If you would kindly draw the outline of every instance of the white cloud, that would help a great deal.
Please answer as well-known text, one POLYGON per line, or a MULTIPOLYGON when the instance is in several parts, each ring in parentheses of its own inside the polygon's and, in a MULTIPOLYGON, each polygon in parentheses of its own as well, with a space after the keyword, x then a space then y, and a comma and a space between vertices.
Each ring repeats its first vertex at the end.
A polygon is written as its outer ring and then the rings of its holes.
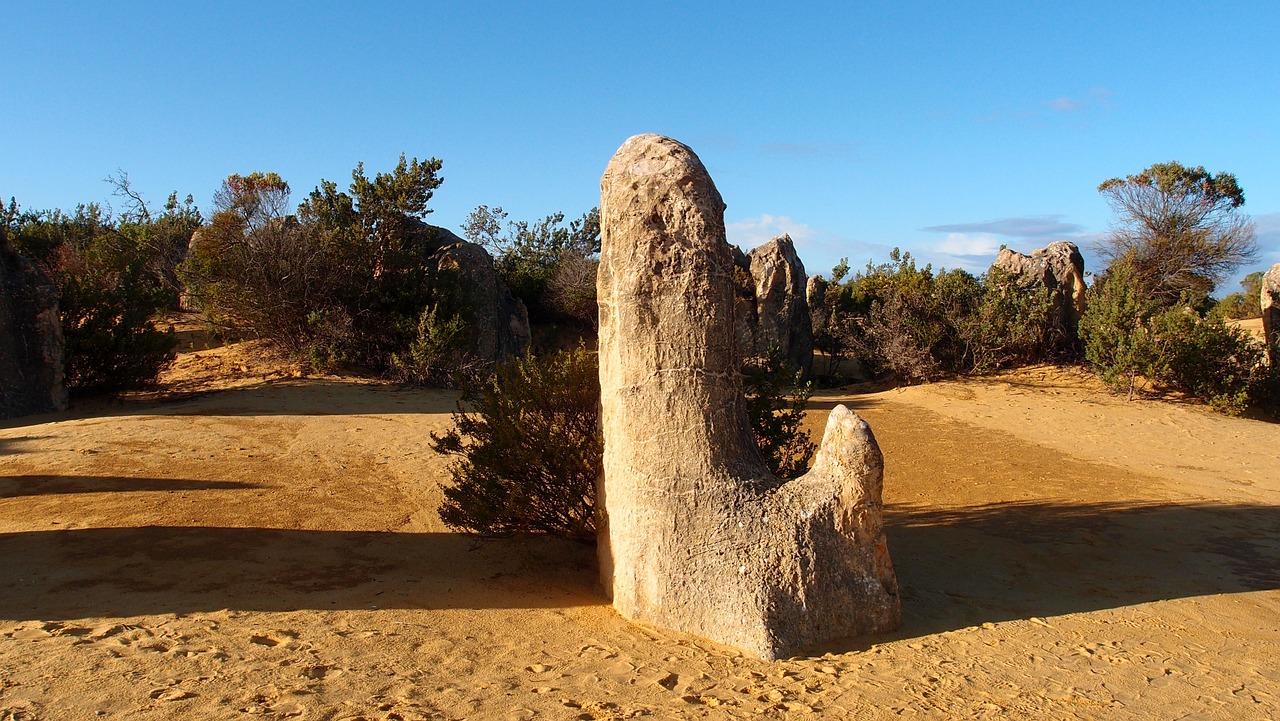
POLYGON ((954 233, 975 233, 992 234, 1016 237, 1065 236, 1078 234, 1083 228, 1078 224, 1062 222, 1063 215, 1059 214, 1020 216, 973 223, 961 223, 931 226, 921 230, 954 233))
POLYGON ((1061 97, 1046 103, 1050 109, 1061 112, 1070 112, 1079 110, 1085 107, 1085 103, 1073 99, 1068 97, 1061 97))
POLYGON ((837 234, 807 224, 784 215, 775 215, 767 213, 726 224, 726 234, 729 242, 747 251, 783 234, 789 235, 796 247, 797 253, 809 274, 825 274, 842 258, 847 257, 855 268, 868 259, 886 257, 889 250, 887 246, 850 240, 837 234))
POLYGON ((1000 249, 1001 241, 994 234, 986 233, 965 233, 953 232, 946 235, 944 239, 934 244, 933 248, 936 252, 951 256, 973 257, 978 256, 994 256, 1000 249))
POLYGON ((745 250, 749 250, 762 244, 779 235, 788 234, 797 245, 819 236, 819 231, 804 223, 796 221, 788 216, 777 216, 769 214, 763 214, 759 216, 746 219, 726 225, 726 234, 729 242, 745 250))

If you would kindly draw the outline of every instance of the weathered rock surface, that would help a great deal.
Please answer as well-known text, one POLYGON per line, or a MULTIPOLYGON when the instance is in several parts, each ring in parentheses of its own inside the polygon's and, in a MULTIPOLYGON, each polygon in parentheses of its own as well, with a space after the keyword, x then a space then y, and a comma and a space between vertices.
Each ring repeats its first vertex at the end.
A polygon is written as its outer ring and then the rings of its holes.
POLYGON ((58 289, 51 279, 35 264, 15 251, 0 230, 0 417, 6 418, 65 409, 69 402, 64 384, 64 343, 58 311, 58 289))
POLYGON ((433 255, 439 269, 456 272, 467 303, 473 312, 469 348, 479 359, 498 361, 525 354, 531 342, 531 331, 526 307, 511 291, 498 275, 492 258, 483 247, 463 240, 448 230, 440 227, 426 226, 435 233, 435 242, 440 245, 433 255))
POLYGON ((1074 336, 1081 316, 1085 309, 1084 261, 1077 246, 1069 241, 1056 241, 1027 255, 1006 248, 1000 250, 992 267, 1001 269, 1012 275, 1020 278, 1024 286, 1044 286, 1052 292, 1053 310, 1058 326, 1069 331, 1074 336))
POLYGON ((481 359, 498 361, 525 354, 532 340, 527 308, 498 276, 492 258, 483 247, 469 242, 460 241, 443 246, 436 254, 439 269, 452 269, 458 273, 468 303, 473 313, 469 348, 481 359))
POLYGON ((781 235, 750 251, 750 270, 755 286, 755 324, 753 330, 754 354, 761 357, 767 356, 771 347, 776 347, 794 366, 807 374, 811 369, 813 354, 813 335, 807 296, 807 274, 789 236, 781 235))
POLYGON ((899 596, 882 524, 882 458, 868 424, 842 405, 832 411, 813 469, 801 478, 785 482, 769 474, 754 445, 743 400, 735 300, 734 257, 725 239, 723 201, 699 159, 687 146, 658 135, 631 137, 611 160, 602 180, 602 252, 598 281, 604 470, 597 497, 599 550, 603 585, 624 617, 711 638, 768 659, 786 656, 822 640, 890 630, 900 623, 899 596))
POLYGON ((1277 348, 1280 344, 1280 263, 1272 266, 1264 275, 1261 287, 1261 303, 1263 327, 1268 349, 1268 356, 1273 364, 1280 362, 1280 358, 1276 358, 1277 348))

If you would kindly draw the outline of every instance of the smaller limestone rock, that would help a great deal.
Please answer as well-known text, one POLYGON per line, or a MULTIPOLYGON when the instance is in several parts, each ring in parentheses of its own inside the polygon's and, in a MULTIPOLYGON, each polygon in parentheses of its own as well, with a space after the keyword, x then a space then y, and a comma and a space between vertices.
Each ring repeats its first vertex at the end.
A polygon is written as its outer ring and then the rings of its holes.
POLYGON ((1267 344, 1269 360, 1274 364, 1280 361, 1276 354, 1280 351, 1280 262, 1270 268, 1265 274, 1261 286, 1261 304, 1264 335, 1267 344))
POLYGON ((765 357, 774 346, 797 368, 808 374, 811 368, 813 353, 813 336, 807 296, 807 274, 789 235, 781 235, 750 251, 750 272, 755 284, 755 298, 754 355, 765 357))
POLYGON ((1060 327, 1074 335, 1085 306, 1084 260, 1077 246, 1069 241, 1056 241, 1027 255, 1005 248, 1000 251, 992 267, 1000 269, 1020 279, 1021 283, 1026 286, 1038 285, 1048 288, 1053 294, 1055 316, 1060 327))
POLYGON ((472 314, 470 349, 481 360, 500 361, 525 354, 531 342, 531 334, 526 307, 510 290, 498 275, 492 258, 482 246, 462 240, 446 229, 432 226, 441 247, 435 253, 439 269, 457 273, 462 290, 472 314))

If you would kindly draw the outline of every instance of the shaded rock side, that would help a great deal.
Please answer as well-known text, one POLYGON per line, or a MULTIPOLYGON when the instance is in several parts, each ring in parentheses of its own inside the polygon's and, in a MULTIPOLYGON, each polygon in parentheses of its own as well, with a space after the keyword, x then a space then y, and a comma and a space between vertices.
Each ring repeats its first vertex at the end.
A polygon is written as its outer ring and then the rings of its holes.
POLYGON ((992 267, 999 268, 1012 275, 1019 277, 1024 286, 1041 286, 1050 289, 1053 299, 1053 312, 1059 327, 1069 331, 1074 336, 1085 307, 1084 261, 1078 247, 1069 241, 1056 241, 1027 255, 1005 248, 1000 250, 992 267))
POLYGON ((68 397, 64 382, 64 342, 58 310, 58 288, 37 265, 14 250, 0 230, 0 417, 6 418, 67 409, 68 397))
POLYGON ((1268 357, 1273 365, 1280 361, 1277 357, 1277 350, 1280 346, 1280 263, 1274 265, 1265 273, 1261 284, 1260 299, 1264 336, 1267 346, 1268 357))
POLYGON ((810 312, 811 325, 812 333, 816 336, 825 328, 829 320, 829 310, 826 304, 826 295, 829 285, 827 281, 821 276, 810 276, 806 284, 806 299, 810 312))
POLYGON ((737 321, 736 332, 741 357, 745 358, 755 354, 756 330, 758 324, 755 280, 751 270, 751 258, 737 246, 730 247, 734 263, 734 283, 735 287, 734 304, 734 316, 737 321))
POLYGON ((754 329, 754 354, 766 357, 771 347, 777 347, 793 366, 808 374, 811 370, 813 355, 813 335, 807 295, 807 274, 789 236, 783 234, 750 251, 750 270, 755 283, 756 321, 754 329))
POLYGON ((602 179, 602 252, 598 278, 601 415, 605 443, 604 470, 597 494, 599 555, 603 586, 624 617, 734 645, 766 660, 787 656, 827 639, 892 630, 901 622, 898 589, 882 525, 882 458, 869 425, 842 405, 832 411, 812 471, 787 483, 769 474, 754 445, 743 399, 735 303, 734 257, 725 239, 722 199, 699 159, 687 146, 657 135, 629 138, 613 158, 602 179))
POLYGON ((531 342, 531 331, 526 307, 511 291, 498 275, 492 258, 486 250, 479 245, 465 241, 446 229, 427 225, 435 234, 434 241, 440 245, 434 254, 438 269, 457 273, 465 299, 472 312, 469 348, 478 358, 491 361, 500 361, 525 354, 531 342))

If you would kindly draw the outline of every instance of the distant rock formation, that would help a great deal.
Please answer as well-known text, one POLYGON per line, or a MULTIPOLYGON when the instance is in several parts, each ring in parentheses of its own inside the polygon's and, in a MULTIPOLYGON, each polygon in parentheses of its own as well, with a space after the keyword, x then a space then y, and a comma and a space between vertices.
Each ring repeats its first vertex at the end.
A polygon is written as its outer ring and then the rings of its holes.
POLYGON ((1280 263, 1276 263, 1266 272, 1261 283, 1261 304, 1264 335, 1267 344, 1269 361, 1274 364, 1280 361, 1277 357, 1277 348, 1280 344, 1280 263))
POLYGON ((426 226, 435 232, 435 241, 440 246, 433 255, 440 270, 451 270, 457 273, 468 306, 472 312, 471 334, 469 348, 479 359, 498 361, 525 354, 530 346, 531 333, 526 306, 511 291, 498 275, 492 258, 482 246, 463 240, 447 229, 434 226, 426 226))
POLYGON ((882 457, 868 424, 841 405, 832 410, 814 467, 802 478, 784 482, 768 472, 755 446, 746 413, 741 381, 734 255, 725 239, 724 203, 702 163, 688 147, 659 135, 631 137, 612 159, 601 181, 602 252, 598 279, 602 426, 605 442, 604 471, 597 495, 598 547, 603 585, 622 616, 732 644, 766 660, 783 657, 827 639, 892 630, 900 621, 899 595, 882 525, 882 457))
POLYGON ((1081 316, 1085 309, 1084 261, 1077 246, 1069 241, 1057 241, 1027 255, 1006 248, 1001 249, 992 267, 1000 269, 1018 278, 1025 287, 1040 286, 1050 289, 1053 299, 1053 312, 1057 323, 1074 337, 1081 316))
POLYGON ((15 250, 0 229, 0 417, 6 418, 67 409, 68 397, 64 382, 64 342, 58 310, 59 289, 43 270, 15 250))
POLYGON ((754 355, 766 357, 772 347, 776 347, 791 364, 806 374, 810 373, 813 356, 813 335, 807 295, 807 276, 789 235, 780 235, 750 251, 750 272, 754 282, 755 308, 755 323, 753 329, 754 355))

